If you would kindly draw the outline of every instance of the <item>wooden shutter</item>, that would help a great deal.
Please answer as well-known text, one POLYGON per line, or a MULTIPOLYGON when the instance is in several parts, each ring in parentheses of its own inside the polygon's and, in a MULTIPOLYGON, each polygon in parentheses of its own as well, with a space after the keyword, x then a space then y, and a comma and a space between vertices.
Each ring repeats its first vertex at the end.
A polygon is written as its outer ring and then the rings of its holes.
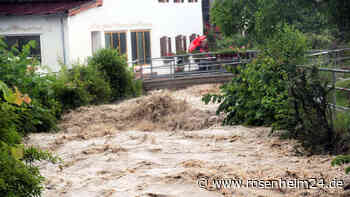
POLYGON ((172 47, 171 43, 171 39, 169 36, 168 41, 168 52, 167 50, 168 54, 172 53, 172 47))
POLYGON ((182 41, 183 36, 181 35, 177 35, 175 39, 176 39, 176 52, 178 53, 183 51, 183 39, 182 41))
POLYGON ((164 36, 160 38, 160 44, 161 56, 163 57, 167 55, 167 38, 168 37, 164 36))
POLYGON ((186 53, 187 51, 187 40, 186 36, 183 36, 183 49, 186 53))

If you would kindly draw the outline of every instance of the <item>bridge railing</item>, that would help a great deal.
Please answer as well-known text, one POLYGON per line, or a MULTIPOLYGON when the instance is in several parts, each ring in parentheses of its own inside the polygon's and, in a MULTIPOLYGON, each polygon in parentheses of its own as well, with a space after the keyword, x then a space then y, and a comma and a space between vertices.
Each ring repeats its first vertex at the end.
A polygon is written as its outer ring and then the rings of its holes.
POLYGON ((230 53, 208 53, 186 54, 155 58, 147 59, 148 64, 144 65, 139 64, 139 62, 146 62, 142 59, 131 62, 128 63, 132 65, 134 70, 136 78, 144 80, 165 79, 163 78, 170 79, 192 75, 208 74, 217 73, 223 73, 228 72, 227 66, 232 66, 241 64, 245 64, 251 60, 251 59, 257 55, 257 51, 244 51, 246 52, 230 53))

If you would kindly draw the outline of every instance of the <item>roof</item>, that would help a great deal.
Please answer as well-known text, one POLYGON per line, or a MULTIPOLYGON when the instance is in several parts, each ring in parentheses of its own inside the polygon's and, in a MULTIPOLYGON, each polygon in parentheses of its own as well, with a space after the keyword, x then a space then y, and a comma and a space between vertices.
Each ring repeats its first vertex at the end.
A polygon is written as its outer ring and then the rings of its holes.
POLYGON ((76 14, 82 11, 92 8, 102 6, 102 0, 1 0, 0 7, 0 15, 41 15, 60 14, 65 13, 71 16, 76 14))

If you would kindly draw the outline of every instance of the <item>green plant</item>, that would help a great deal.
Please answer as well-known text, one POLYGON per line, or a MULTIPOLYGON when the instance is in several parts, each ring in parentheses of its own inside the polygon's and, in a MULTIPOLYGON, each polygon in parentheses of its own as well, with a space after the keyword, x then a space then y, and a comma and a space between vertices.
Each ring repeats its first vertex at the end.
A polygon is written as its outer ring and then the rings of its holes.
POLYGON ((288 81, 291 77, 290 73, 296 69, 295 65, 300 64, 304 61, 304 54, 307 49, 306 44, 306 40, 301 33, 288 26, 284 26, 271 40, 267 41, 265 46, 261 48, 261 52, 255 60, 245 66, 239 66, 233 71, 239 73, 231 82, 221 87, 222 95, 213 95, 209 94, 204 96, 203 100, 207 103, 211 101, 220 103, 217 113, 225 112, 226 116, 224 120, 224 124, 236 124, 259 125, 270 125, 280 119, 280 114, 288 113, 288 81))
POLYGON ((16 89, 16 93, 26 92, 33 101, 31 103, 19 110, 22 121, 21 122, 23 127, 21 129, 23 133, 46 131, 56 128, 57 119, 60 115, 60 104, 55 100, 55 96, 52 90, 52 84, 55 79, 52 75, 40 76, 36 71, 39 67, 39 62, 34 58, 30 58, 30 52, 36 45, 35 41, 31 41, 21 49, 19 49, 15 46, 11 46, 10 50, 0 38, 0 80, 1 80, 10 87, 16 89))
POLYGON ((245 37, 240 34, 235 34, 231 36, 224 36, 220 39, 217 39, 216 42, 216 50, 217 50, 227 49, 231 47, 234 48, 252 48, 252 44, 250 43, 249 42, 249 38, 247 37, 245 37))
MULTIPOLYGON (((142 90, 138 88, 140 87, 135 83, 132 70, 129 68, 125 57, 119 54, 117 50, 109 49, 103 49, 95 53, 94 56, 89 59, 88 64, 95 66, 103 73, 103 75, 109 83, 112 90, 112 99, 117 100, 128 97, 132 96, 136 96, 140 95, 142 90)), ((136 82, 139 83, 141 82, 136 82)))
MULTIPOLYGON (((349 164, 350 162, 350 155, 339 155, 341 156, 337 156, 331 163, 332 166, 340 165, 349 164)), ((346 167, 345 170, 346 174, 349 174, 350 172, 350 167, 346 167)))
POLYGON ((23 126, 23 122, 29 123, 28 121, 24 121, 20 118, 26 117, 24 113, 26 109, 24 105, 28 105, 31 101, 29 97, 23 97, 17 88, 15 93, 7 87, 7 85, 0 81, 0 190, 1 196, 8 197, 35 197, 40 196, 43 189, 41 185, 44 179, 40 174, 38 168, 32 164, 34 161, 47 160, 54 163, 60 159, 53 156, 49 153, 44 151, 41 151, 33 147, 27 148, 20 144, 21 142, 21 136, 19 132, 23 126))
POLYGON ((307 33, 306 35, 308 39, 309 45, 310 45, 312 49, 328 49, 332 47, 333 42, 335 42, 335 39, 331 34, 327 33, 318 34, 314 33, 307 33))
POLYGON ((328 82, 320 79, 318 68, 314 67, 311 70, 307 69, 298 69, 295 77, 290 82, 290 90, 289 101, 291 108, 287 114, 283 114, 283 121, 277 122, 278 128, 288 130, 291 137, 298 139, 311 153, 320 153, 336 151, 337 143, 341 143, 340 142, 332 126, 331 118, 332 112, 328 102, 328 96, 332 89, 328 87, 328 82))
POLYGON ((25 148, 21 145, 11 146, 7 145, 4 141, 0 141, 0 192, 2 196, 7 197, 40 197, 43 189, 42 184, 45 178, 40 175, 38 167, 34 166, 32 162, 43 160, 47 160, 53 163, 55 163, 61 159, 53 156, 49 153, 44 151, 41 151, 33 147, 25 148))
MULTIPOLYGON (((346 91, 338 90, 336 92, 336 97, 337 105, 348 107, 350 107, 350 92, 346 91)), ((342 80, 344 81, 339 81, 336 83, 336 87, 345 88, 350 89, 350 80, 342 80)))
POLYGON ((110 101, 112 92, 109 84, 107 80, 105 80, 103 75, 98 69, 95 65, 80 65, 75 65, 69 70, 65 67, 63 67, 58 75, 56 80, 53 85, 53 89, 55 93, 56 98, 62 103, 63 110, 73 109, 84 105, 93 104, 98 104, 105 103, 110 101))

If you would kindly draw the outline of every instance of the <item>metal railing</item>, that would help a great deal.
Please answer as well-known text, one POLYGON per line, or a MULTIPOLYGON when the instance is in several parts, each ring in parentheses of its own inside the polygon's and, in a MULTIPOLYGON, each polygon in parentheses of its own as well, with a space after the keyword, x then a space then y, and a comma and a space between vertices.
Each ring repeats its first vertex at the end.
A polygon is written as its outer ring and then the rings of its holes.
MULTIPOLYGON (((164 79, 172 79, 189 76, 198 75, 223 73, 227 73, 231 72, 227 68, 232 66, 243 65, 251 61, 257 55, 258 51, 254 50, 247 51, 233 54, 211 52, 213 53, 203 53, 191 54, 177 55, 166 57, 152 58, 148 60, 149 64, 147 65, 141 65, 137 67, 138 62, 145 62, 142 60, 129 62, 133 67, 137 77, 144 81, 166 78, 164 79)), ((337 105, 337 100, 336 95, 337 91, 345 91, 350 93, 350 89, 341 87, 335 87, 339 77, 336 75, 340 73, 346 74, 350 74, 350 60, 349 65, 344 65, 345 61, 350 59, 350 48, 342 48, 344 49, 326 50, 319 50, 309 51, 307 55, 309 61, 308 65, 302 67, 310 67, 312 64, 317 66, 324 65, 328 67, 318 67, 319 71, 332 73, 331 84, 329 87, 334 89, 331 96, 331 105, 335 110, 350 111, 350 108, 346 106, 341 106, 337 105)))
POLYGON ((252 50, 250 51, 241 52, 235 53, 215 53, 217 52, 190 54, 178 55, 163 57, 147 59, 148 65, 140 65, 139 62, 145 62, 143 59, 130 62, 128 63, 133 67, 136 77, 144 81, 148 80, 163 79, 173 79, 186 76, 197 75, 220 73, 229 73, 227 67, 249 63, 252 58, 256 56, 257 52, 252 50))
MULTIPOLYGON (((350 48, 342 48, 344 49, 326 50, 320 51, 307 56, 311 58, 311 65, 326 65, 332 67, 319 67, 318 70, 322 72, 326 72, 331 73, 331 83, 328 87, 333 89, 331 96, 331 102, 330 104, 334 110, 346 111, 350 111, 350 107, 337 105, 337 91, 342 91, 350 93, 350 89, 341 87, 337 87, 336 84, 339 78, 336 74, 350 74, 350 65, 350 60, 349 65, 345 65, 345 61, 350 59, 350 48), (349 52, 349 55, 345 53, 349 52)), ((302 67, 308 67, 307 65, 302 67)), ((349 76, 350 81, 350 75, 349 76)), ((345 80, 347 79, 342 79, 345 80)))

